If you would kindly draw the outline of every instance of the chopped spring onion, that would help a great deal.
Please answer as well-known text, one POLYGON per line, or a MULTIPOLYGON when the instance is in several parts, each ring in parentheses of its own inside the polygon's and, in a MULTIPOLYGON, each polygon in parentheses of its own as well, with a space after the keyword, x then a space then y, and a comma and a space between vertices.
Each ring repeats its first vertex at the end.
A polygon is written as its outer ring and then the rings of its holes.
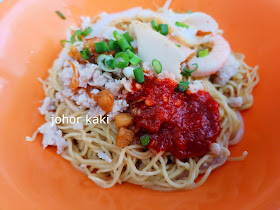
POLYGON ((188 12, 186 13, 191 14, 192 12, 192 10, 188 10, 188 12))
POLYGON ((82 42, 82 35, 86 37, 87 36, 92 32, 92 28, 90 27, 86 28, 84 31, 78 30, 77 29, 71 37, 71 41, 72 45, 76 40, 76 36, 80 42, 81 40, 82 42))
POLYGON ((82 35, 86 36, 85 37, 89 35, 92 31, 92 28, 90 27, 86 28, 82 33, 82 35))
POLYGON ((86 60, 90 58, 90 51, 87 49, 83 49, 85 50, 80 51, 80 53, 82 57, 82 58, 86 60))
POLYGON ((168 33, 168 25, 166 24, 159 24, 159 32, 163 35, 167 35, 168 33))
POLYGON ((71 41, 65 40, 61 40, 60 42, 63 47, 65 46, 64 43, 67 43, 65 42, 70 43, 71 43, 71 41))
POLYGON ((56 12, 62 19, 66 19, 66 18, 60 11, 56 11, 56 12))
POLYGON ((163 35, 167 35, 168 33, 168 25, 166 24, 160 24, 158 25, 154 19, 151 23, 153 29, 162 34, 163 35))
POLYGON ((129 32, 127 32, 123 34, 123 36, 129 43, 133 41, 134 39, 127 33, 129 32))
POLYGON ((115 59, 112 58, 112 59, 105 60, 105 64, 108 68, 112 70, 117 66, 117 61, 116 63, 115 59))
POLYGON ((74 43, 76 40, 76 36, 80 42, 82 39, 81 40, 82 32, 81 30, 76 30, 72 36, 71 37, 71 43, 74 43))
POLYGON ((118 44, 122 50, 122 51, 126 51, 124 50, 128 49, 132 50, 132 48, 128 41, 124 38, 122 38, 116 42, 118 42, 118 44))
POLYGON ((112 32, 114 33, 113 34, 115 38, 117 41, 123 38, 123 36, 116 30, 112 32))
POLYGON ((70 38, 72 44, 77 40, 75 38, 76 34, 75 33, 71 36, 71 40, 70 38))
POLYGON ((122 58, 122 61, 117 62, 117 67, 119 68, 123 68, 127 67, 129 60, 129 59, 128 55, 124 52, 120 52, 116 54, 115 57, 116 60, 121 60, 122 58))
POLYGON ((144 146, 148 145, 150 141, 150 138, 148 134, 145 134, 140 137, 141 145, 144 146))
POLYGON ((76 34, 79 41, 83 40, 81 39, 82 33, 82 31, 80 30, 78 30, 74 33, 76 34))
POLYGON ((109 51, 109 48, 107 43, 105 42, 97 42, 99 43, 95 43, 95 48, 97 53, 100 53, 109 51))
POLYGON ((130 59, 135 55, 130 49, 127 49, 125 52, 128 56, 130 59))
POLYGON ((136 68, 132 71, 134 72, 135 79, 137 83, 143 83, 145 80, 144 75, 143 68, 136 68))
POLYGON ((113 57, 105 54, 100 54, 102 55, 99 55, 97 59, 97 63, 99 67, 100 68, 105 71, 109 72, 113 72, 119 70, 119 69, 115 68, 117 69, 110 69, 112 66, 109 67, 105 65, 111 65, 111 62, 108 61, 113 60, 113 57))
POLYGON ((110 40, 109 43, 109 49, 113 51, 120 51, 120 48, 117 42, 118 41, 110 40))
POLYGON ((126 51, 124 50, 128 49, 132 50, 132 48, 127 39, 116 30, 113 32, 113 34, 116 39, 118 43, 118 44, 122 50, 122 51, 126 51))
POLYGON ((158 25, 155 20, 152 20, 151 24, 153 29, 157 31, 159 30, 158 25))
POLYGON ((204 49, 206 50, 202 50, 198 51, 197 56, 198 57, 206 57, 208 54, 208 49, 204 49))
POLYGON ((176 22, 175 25, 179 27, 183 27, 184 28, 189 29, 189 26, 185 24, 180 22, 176 22))
POLYGON ((181 81, 178 86, 178 90, 181 92, 185 92, 187 90, 189 83, 188 81, 181 81))
POLYGON ((198 69, 198 64, 196 63, 195 63, 191 65, 195 65, 197 67, 193 70, 192 71, 185 68, 182 70, 185 72, 181 72, 181 76, 182 75, 186 77, 191 76, 192 73, 198 69))
POLYGON ((177 44, 176 45, 177 47, 181 47, 181 45, 177 44))
POLYGON ((136 66, 143 60, 140 58, 136 55, 135 55, 128 61, 135 66, 136 66))
POLYGON ((161 73, 162 71, 162 66, 160 62, 161 61, 159 61, 155 59, 153 59, 152 64, 153 67, 157 74, 161 73))

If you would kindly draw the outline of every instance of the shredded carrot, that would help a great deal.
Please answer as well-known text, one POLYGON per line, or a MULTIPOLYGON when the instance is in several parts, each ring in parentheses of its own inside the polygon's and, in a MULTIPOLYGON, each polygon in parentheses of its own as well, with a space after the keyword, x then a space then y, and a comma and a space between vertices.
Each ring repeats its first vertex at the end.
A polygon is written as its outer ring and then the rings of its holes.
POLYGON ((209 31, 207 32, 202 31, 198 30, 196 34, 196 36, 198 36, 203 37, 212 33, 212 32, 209 31))
POLYGON ((74 64, 69 60, 69 62, 71 65, 73 69, 73 73, 70 85, 72 91, 74 91, 78 88, 79 84, 79 73, 77 69, 76 71, 76 68, 74 64))

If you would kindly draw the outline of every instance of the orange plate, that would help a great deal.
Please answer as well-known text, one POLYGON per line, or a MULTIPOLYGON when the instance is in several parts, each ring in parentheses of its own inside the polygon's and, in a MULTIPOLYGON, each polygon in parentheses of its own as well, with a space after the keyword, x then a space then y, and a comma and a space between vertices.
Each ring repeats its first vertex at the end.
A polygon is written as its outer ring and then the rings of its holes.
POLYGON ((1 124, 0 165, 0 209, 132 209, 152 208, 165 209, 207 209, 237 209, 241 206, 245 209, 275 209, 280 207, 279 197, 280 193, 279 140, 280 98, 278 94, 280 81, 280 73, 277 61, 279 61, 280 5, 279 0, 257 0, 253 2, 242 0, 174 0, 171 7, 176 10, 184 10, 203 11, 214 17, 218 22, 233 50, 246 54, 246 60, 249 65, 260 65, 260 74, 261 82, 254 91, 255 101, 254 105, 249 111, 243 112, 246 128, 244 138, 240 144, 231 148, 233 157, 241 155, 242 151, 246 150, 250 153, 244 161, 236 162, 228 162, 223 166, 212 173, 206 183, 200 188, 188 191, 174 192, 156 192, 126 183, 106 190, 95 185, 83 174, 73 168, 71 164, 57 155, 54 148, 43 149, 39 138, 33 143, 25 142, 25 136, 30 135, 43 123, 44 119, 37 110, 44 95, 42 87, 38 81, 38 77, 46 78, 54 60, 62 49, 59 40, 64 39, 67 27, 75 23, 80 23, 79 16, 84 15, 93 16, 102 11, 114 12, 141 5, 146 8, 156 9, 156 5, 163 5, 163 0, 123 0, 119 1, 69 0, 50 0, 46 1, 28 0, 4 0, 0 5, 0 94, 1 98, 0 113, 1 124), (62 11, 68 19, 63 20, 54 12, 57 10, 62 11))

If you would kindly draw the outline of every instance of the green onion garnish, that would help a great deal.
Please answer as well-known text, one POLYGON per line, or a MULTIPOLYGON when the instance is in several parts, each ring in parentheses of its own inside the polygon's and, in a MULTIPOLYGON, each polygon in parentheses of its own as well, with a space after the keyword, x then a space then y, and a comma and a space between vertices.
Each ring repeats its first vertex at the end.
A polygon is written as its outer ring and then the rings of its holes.
POLYGON ((72 45, 76 40, 76 36, 80 42, 81 41, 82 31, 80 30, 76 30, 72 36, 71 37, 71 41, 72 45))
POLYGON ((60 11, 56 11, 56 12, 62 19, 66 19, 66 18, 60 11))
POLYGON ((143 60, 140 58, 136 55, 135 55, 128 61, 135 66, 136 66, 143 60))
POLYGON ((75 38, 76 34, 75 33, 71 36, 71 40, 70 38, 72 44, 77 40, 75 38))
POLYGON ((162 71, 162 66, 160 62, 161 61, 159 61, 155 59, 153 59, 152 64, 153 67, 157 74, 161 73, 162 71))
POLYGON ((118 40, 118 43, 120 47, 122 50, 123 51, 125 51, 127 49, 131 49, 132 51, 132 47, 131 46, 125 38, 121 38, 123 39, 118 40))
POLYGON ((76 40, 76 36, 80 42, 81 40, 82 42, 82 35, 86 37, 87 36, 92 32, 92 28, 90 27, 86 28, 84 31, 78 30, 77 29, 71 37, 71 40, 70 38, 72 45, 76 40))
POLYGON ((136 68, 132 71, 134 72, 135 79, 137 83, 143 83, 145 80, 144 75, 143 68, 136 68))
POLYGON ((115 59, 112 58, 112 59, 105 60, 105 64, 108 68, 112 70, 117 66, 117 61, 116 63, 115 59))
POLYGON ((184 28, 189 29, 189 26, 185 24, 180 22, 176 22, 175 25, 179 27, 183 27, 184 28))
POLYGON ((120 51, 121 50, 117 42, 118 41, 110 40, 109 43, 109 49, 113 51, 120 51))
POLYGON ((128 50, 125 50, 125 52, 128 56, 130 59, 135 55, 130 49, 126 49, 128 50))
POLYGON ((148 145, 150 141, 150 138, 148 134, 145 134, 140 137, 141 145, 144 146, 148 145))
POLYGON ((177 47, 181 47, 181 45, 177 44, 176 45, 177 47))
POLYGON ((67 43, 71 43, 71 41, 65 40, 61 40, 60 42, 63 47, 65 47, 64 43, 69 42, 67 43))
POLYGON ((83 40, 81 39, 82 33, 82 31, 80 30, 76 30, 75 34, 76 34, 79 41, 83 40))
POLYGON ((188 12, 188 14, 192 13, 192 10, 188 10, 187 14, 188 12))
POLYGON ((168 33, 168 25, 166 24, 159 24, 159 32, 163 35, 167 35, 168 33))
POLYGON ((83 49, 85 50, 80 51, 80 53, 82 57, 82 58, 86 60, 90 58, 90 51, 87 49, 83 49))
POLYGON ((157 31, 159 30, 158 25, 155 20, 152 20, 151 24, 153 29, 157 31))
POLYGON ((113 33, 114 36, 118 43, 118 44, 122 50, 122 51, 126 51, 124 50, 128 49, 132 50, 132 48, 127 39, 116 30, 113 33))
POLYGON ((168 25, 166 24, 159 24, 158 26, 155 20, 154 19, 151 23, 153 29, 157 31, 158 32, 159 32, 163 35, 167 35, 168 33, 168 25))
POLYGON ((109 69, 114 65, 113 63, 112 66, 111 64, 109 61, 109 60, 113 60, 112 56, 106 55, 107 54, 103 54, 99 55, 97 59, 97 63, 99 67, 100 68, 105 71, 109 72, 113 72, 119 70, 117 69, 109 69), (111 65, 110 68, 109 67, 105 65, 111 65))
POLYGON ((120 52, 115 55, 115 59, 118 60, 122 59, 122 61, 117 62, 117 67, 119 68, 123 68, 127 67, 129 60, 129 59, 128 55, 124 52, 120 52))
POLYGON ((198 64, 196 63, 195 63, 191 65, 195 65, 197 67, 193 70, 192 71, 185 68, 182 70, 185 72, 181 72, 181 76, 182 75, 186 77, 191 76, 192 73, 198 69, 198 64))
POLYGON ((123 38, 123 37, 116 29, 113 33, 114 36, 117 41, 123 38))
POLYGON ((105 42, 97 42, 99 43, 95 43, 95 48, 97 53, 100 53, 109 51, 109 48, 107 43, 105 42))
POLYGON ((90 27, 86 28, 82 33, 82 35, 86 36, 85 37, 89 35, 92 31, 92 28, 90 27))
POLYGON ((178 90, 181 92, 185 92, 187 90, 189 83, 188 81, 181 81, 178 86, 178 90))
POLYGON ((208 49, 204 49, 206 50, 202 50, 198 51, 197 56, 198 57, 204 57, 208 55, 208 49))
POLYGON ((129 43, 133 41, 133 38, 127 33, 129 32, 127 32, 123 34, 123 36, 129 43))

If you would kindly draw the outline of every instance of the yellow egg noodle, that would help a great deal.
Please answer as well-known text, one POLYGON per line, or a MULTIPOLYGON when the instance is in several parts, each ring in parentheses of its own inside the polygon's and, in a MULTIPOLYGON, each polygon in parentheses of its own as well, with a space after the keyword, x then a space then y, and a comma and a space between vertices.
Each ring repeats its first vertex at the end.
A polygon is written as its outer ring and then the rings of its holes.
MULTIPOLYGON (((231 52, 231 55, 238 61, 239 65, 238 72, 222 85, 216 80, 216 75, 197 77, 190 76, 181 78, 190 82, 198 79, 203 81, 204 88, 219 104, 219 109, 221 121, 221 132, 217 142, 220 146, 221 151, 218 156, 209 152, 202 156, 192 158, 188 158, 185 162, 181 161, 168 152, 162 152, 155 154, 144 147, 134 142, 128 146, 121 148, 116 145, 116 138, 118 130, 113 119, 107 124, 90 124, 86 123, 86 116, 89 112, 89 108, 82 108, 73 102, 69 107, 69 102, 58 99, 56 94, 60 92, 64 89, 64 85, 59 76, 63 69, 58 65, 54 65, 49 71, 49 77, 44 81, 42 81, 46 97, 50 97, 53 101, 55 111, 47 110, 45 114, 45 118, 47 122, 51 122, 52 114, 55 117, 80 117, 84 129, 74 129, 71 123, 61 123, 56 125, 58 129, 62 131, 62 137, 68 144, 60 156, 69 161, 76 168, 88 176, 88 178, 101 187, 106 188, 112 187, 117 183, 127 182, 155 190, 165 191, 182 190, 190 189, 198 187, 204 183, 212 171, 222 165, 228 160, 243 160, 247 154, 245 151, 241 157, 230 157, 229 145, 237 144, 243 136, 244 128, 243 122, 239 111, 248 109, 252 106, 253 102, 252 90, 259 81, 257 67, 251 68, 244 61, 244 55, 231 52), (243 102, 239 107, 230 106, 228 101, 232 98, 241 98, 243 102), (100 158, 100 151, 108 158, 100 158)), ((161 17, 157 17, 145 13, 136 17, 122 17, 113 19, 109 26, 129 30, 129 25, 134 21, 138 21, 147 25, 155 18, 159 23, 165 20, 161 17)), ((200 49, 204 43, 194 46, 190 46, 176 40, 176 42, 186 46, 194 50, 200 49)), ((169 0, 164 7, 159 9, 158 14, 166 12, 170 2, 169 0)), ((68 53, 71 44, 66 43, 62 53, 68 53)), ((27 139, 34 142, 39 131, 37 130, 31 138, 27 139)), ((102 16, 98 16, 92 19, 95 21, 103 18, 102 16)), ((172 27, 170 27, 170 34, 172 31, 172 27)))

